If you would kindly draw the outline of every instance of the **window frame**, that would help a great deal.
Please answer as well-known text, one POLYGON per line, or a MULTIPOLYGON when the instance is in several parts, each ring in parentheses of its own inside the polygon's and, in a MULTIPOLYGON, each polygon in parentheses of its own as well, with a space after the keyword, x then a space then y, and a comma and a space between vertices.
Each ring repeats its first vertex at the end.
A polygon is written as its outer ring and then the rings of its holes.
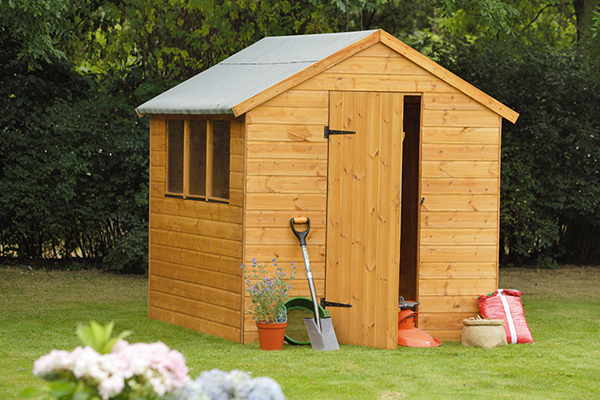
POLYGON ((231 118, 191 118, 177 118, 175 117, 166 119, 165 188, 165 196, 202 201, 224 203, 230 203, 231 195, 231 118), (230 123, 229 130, 229 149, 228 153, 229 161, 228 179, 227 186, 228 198, 222 198, 213 195, 214 145, 213 131, 214 121, 227 121, 230 123), (192 119, 206 123, 206 130, 205 191, 204 195, 190 194, 190 151, 191 123, 192 119), (183 152, 183 193, 169 192, 169 121, 183 121, 184 125, 183 152))

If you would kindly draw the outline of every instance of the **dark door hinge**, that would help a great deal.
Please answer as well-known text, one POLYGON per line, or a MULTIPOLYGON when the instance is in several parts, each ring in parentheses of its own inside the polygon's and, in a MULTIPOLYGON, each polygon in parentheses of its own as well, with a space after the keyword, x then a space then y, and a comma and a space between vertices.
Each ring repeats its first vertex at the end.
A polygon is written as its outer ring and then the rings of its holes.
POLYGON ((327 301, 323 298, 321 298, 320 303, 321 306, 325 308, 328 307, 344 307, 349 308, 353 306, 351 304, 347 304, 332 302, 327 301))
POLYGON ((354 131, 333 130, 330 130, 328 126, 325 126, 324 129, 324 137, 328 139, 329 135, 339 135, 352 134, 356 134, 356 132, 354 131))

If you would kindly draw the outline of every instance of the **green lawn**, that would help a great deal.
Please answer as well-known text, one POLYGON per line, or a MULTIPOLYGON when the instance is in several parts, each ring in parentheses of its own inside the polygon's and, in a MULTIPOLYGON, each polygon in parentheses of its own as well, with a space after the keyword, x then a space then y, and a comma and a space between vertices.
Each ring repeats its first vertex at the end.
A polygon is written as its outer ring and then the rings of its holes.
POLYGON ((43 382, 31 374, 33 361, 55 348, 71 350, 79 344, 75 334, 77 324, 95 320, 101 323, 116 321, 115 331, 131 330, 135 333, 127 339, 136 342, 162 341, 185 354, 192 378, 202 371, 217 368, 225 370, 239 369, 251 372, 255 376, 270 376, 280 383, 288 399, 499 399, 600 399, 600 268, 563 268, 555 270, 502 270, 500 287, 522 289, 526 315, 535 341, 535 345, 514 345, 493 349, 465 348, 458 343, 444 342, 440 348, 403 348, 393 351, 347 346, 336 352, 316 352, 307 347, 285 346, 282 352, 261 352, 256 345, 241 345, 147 319, 147 278, 137 276, 117 276, 95 271, 61 272, 32 271, 26 268, 0 267, 0 399, 14 399, 24 386, 41 386, 43 382))

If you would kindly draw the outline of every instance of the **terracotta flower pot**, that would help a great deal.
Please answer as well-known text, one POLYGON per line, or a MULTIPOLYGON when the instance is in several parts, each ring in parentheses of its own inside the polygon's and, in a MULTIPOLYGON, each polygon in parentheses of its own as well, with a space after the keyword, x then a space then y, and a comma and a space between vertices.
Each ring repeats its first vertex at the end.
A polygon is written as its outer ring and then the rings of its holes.
POLYGON ((273 323, 255 322, 258 328, 260 349, 265 350, 282 350, 283 348, 284 339, 287 322, 281 323, 273 323))

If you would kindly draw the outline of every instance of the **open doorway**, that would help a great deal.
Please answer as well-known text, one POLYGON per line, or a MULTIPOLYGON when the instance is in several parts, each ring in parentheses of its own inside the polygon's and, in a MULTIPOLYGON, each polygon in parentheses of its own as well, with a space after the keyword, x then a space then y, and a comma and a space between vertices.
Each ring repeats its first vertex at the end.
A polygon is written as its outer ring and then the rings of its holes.
POLYGON ((421 96, 404 96, 404 116, 403 127, 405 135, 403 144, 402 187, 400 265, 399 296, 403 296, 405 300, 417 300, 417 278, 419 234, 419 183, 421 116, 421 96))

